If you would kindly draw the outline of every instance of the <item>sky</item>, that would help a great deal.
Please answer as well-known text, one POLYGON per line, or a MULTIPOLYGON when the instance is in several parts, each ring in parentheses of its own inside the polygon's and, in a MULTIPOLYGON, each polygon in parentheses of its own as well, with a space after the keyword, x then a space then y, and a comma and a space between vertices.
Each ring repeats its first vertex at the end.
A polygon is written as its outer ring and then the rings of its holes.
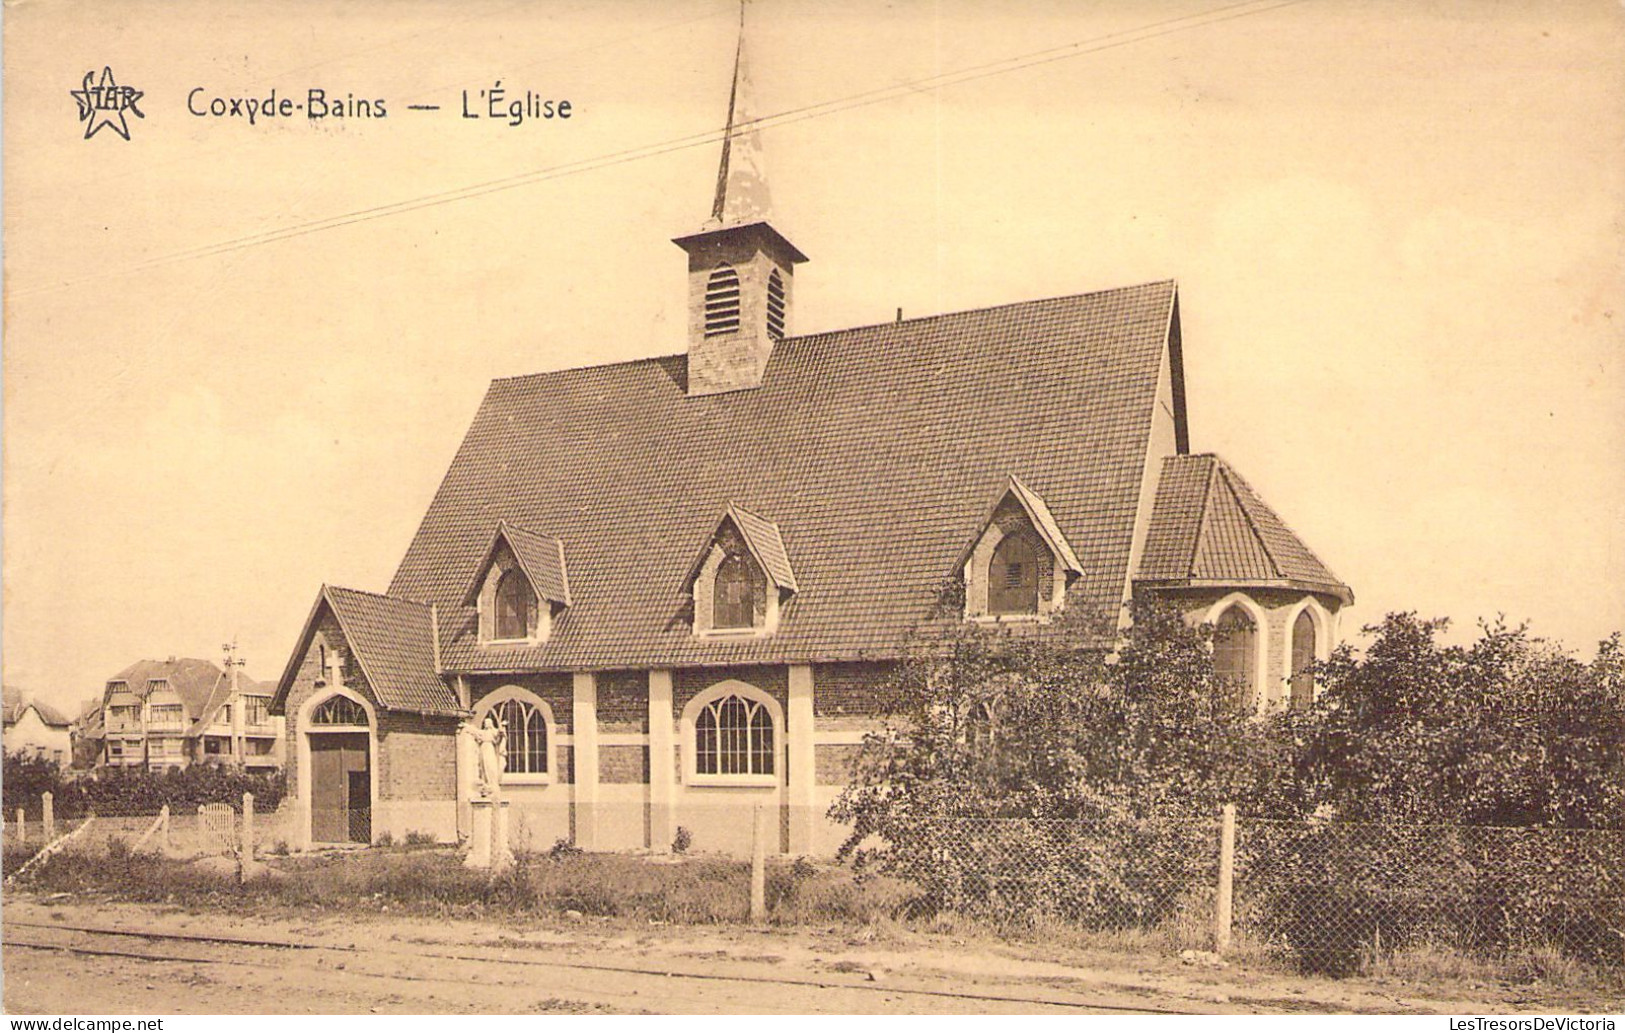
MULTIPOLYGON (((1191 447, 1229 460, 1356 593, 1344 637, 1395 609, 1453 618, 1458 638, 1501 612, 1589 657, 1598 639, 1625 626, 1625 8, 1611 0, 1540 4, 1230 0, 876 4, 751 0, 748 43, 775 222, 812 260, 798 269, 793 332, 811 332, 1176 277, 1180 289, 1191 447)), ((686 266, 671 238, 698 228, 709 212, 739 12, 732 0, 352 5, 30 2, 4 11, 4 682, 71 708, 139 657, 218 656, 234 639, 253 678, 277 679, 322 582, 384 590, 492 378, 683 351, 686 266), (310 90, 385 102, 383 119, 197 116, 215 98, 308 100, 310 90), (141 94, 124 140, 106 125, 87 138, 72 91, 104 67, 141 94), (505 95, 571 101, 570 119, 463 118, 498 82, 505 95)))

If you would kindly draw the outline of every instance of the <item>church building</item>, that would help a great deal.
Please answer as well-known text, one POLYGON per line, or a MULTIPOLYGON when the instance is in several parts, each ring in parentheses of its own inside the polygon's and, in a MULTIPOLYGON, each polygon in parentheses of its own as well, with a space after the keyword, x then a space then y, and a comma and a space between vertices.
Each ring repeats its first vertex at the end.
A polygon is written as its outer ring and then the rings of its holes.
POLYGON ((825 818, 879 709, 878 691, 915 630, 932 620, 1040 629, 1071 609, 1108 615, 1120 627, 1135 596, 1156 593, 1216 627, 1216 663, 1258 711, 1305 703, 1315 691, 1302 667, 1329 654, 1349 591, 1223 458, 1189 451, 1178 288, 1172 280, 800 336, 794 333, 796 267, 808 259, 771 221, 758 144, 742 108, 746 78, 741 44, 710 220, 674 241, 686 259, 688 330, 669 355, 494 381, 385 594, 323 586, 277 686, 273 711, 286 715, 286 765, 302 845, 424 833, 447 843, 467 835, 477 759, 464 726, 494 714, 506 731, 503 785, 515 848, 668 849, 681 826, 697 850, 748 851, 756 806, 776 811, 781 852, 831 854, 845 833, 825 818))

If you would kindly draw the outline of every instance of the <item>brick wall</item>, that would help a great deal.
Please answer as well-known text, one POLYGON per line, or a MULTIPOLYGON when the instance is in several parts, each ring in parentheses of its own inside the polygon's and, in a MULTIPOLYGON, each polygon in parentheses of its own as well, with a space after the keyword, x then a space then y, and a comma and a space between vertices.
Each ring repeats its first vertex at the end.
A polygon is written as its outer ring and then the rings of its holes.
POLYGON ((487 695, 503 687, 516 686, 528 690, 547 703, 552 712, 556 731, 560 734, 571 734, 573 726, 573 698, 572 677, 567 673, 534 674, 493 676, 480 675, 468 677, 471 704, 476 706, 487 695))
MULTIPOLYGON (((784 666, 763 666, 696 668, 682 669, 673 672, 673 703, 674 715, 680 715, 688 702, 701 692, 724 680, 737 680, 753 686, 772 696, 783 707, 788 707, 788 668, 784 666)), ((815 674, 815 697, 818 690, 815 674)))
POLYGON ((379 763, 378 791, 381 799, 424 800, 453 800, 456 796, 456 718, 432 717, 396 712, 386 712, 381 715, 378 739, 379 763))
POLYGON ((618 733, 644 733, 648 731, 648 671, 602 671, 596 675, 598 720, 600 731, 618 733))
POLYGON ((878 662, 850 662, 814 665, 813 672, 815 717, 868 716, 883 713, 890 700, 889 684, 896 663, 878 662))

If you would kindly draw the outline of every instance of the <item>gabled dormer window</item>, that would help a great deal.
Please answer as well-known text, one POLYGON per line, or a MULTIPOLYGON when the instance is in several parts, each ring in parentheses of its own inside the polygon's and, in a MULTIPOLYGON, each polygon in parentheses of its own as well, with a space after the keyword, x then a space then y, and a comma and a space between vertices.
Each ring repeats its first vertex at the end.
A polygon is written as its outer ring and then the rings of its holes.
POLYGON ((724 636, 767 634, 777 629, 781 608, 798 589, 778 525, 744 509, 730 505, 701 551, 684 582, 684 591, 692 596, 694 611, 693 628, 695 635, 724 636))
POLYGON ((993 621, 1042 619, 1062 608, 1068 586, 1083 570, 1044 500, 1012 476, 984 519, 977 536, 963 554, 960 562, 965 584, 965 614, 968 619, 993 621))
POLYGON ((551 633, 553 621, 570 605, 570 587, 565 568, 563 545, 559 539, 526 531, 502 522, 496 532, 464 601, 478 608, 478 637, 481 645, 534 645, 547 640, 551 633))

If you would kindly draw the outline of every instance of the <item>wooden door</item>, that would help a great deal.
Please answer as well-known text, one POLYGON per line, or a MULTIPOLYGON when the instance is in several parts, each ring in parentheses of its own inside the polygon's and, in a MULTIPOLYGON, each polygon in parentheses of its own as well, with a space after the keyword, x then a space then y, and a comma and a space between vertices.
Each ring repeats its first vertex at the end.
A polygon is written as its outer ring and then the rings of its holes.
POLYGON ((311 837, 314 842, 370 842, 370 779, 367 735, 363 733, 323 733, 310 735, 311 781, 311 837))

